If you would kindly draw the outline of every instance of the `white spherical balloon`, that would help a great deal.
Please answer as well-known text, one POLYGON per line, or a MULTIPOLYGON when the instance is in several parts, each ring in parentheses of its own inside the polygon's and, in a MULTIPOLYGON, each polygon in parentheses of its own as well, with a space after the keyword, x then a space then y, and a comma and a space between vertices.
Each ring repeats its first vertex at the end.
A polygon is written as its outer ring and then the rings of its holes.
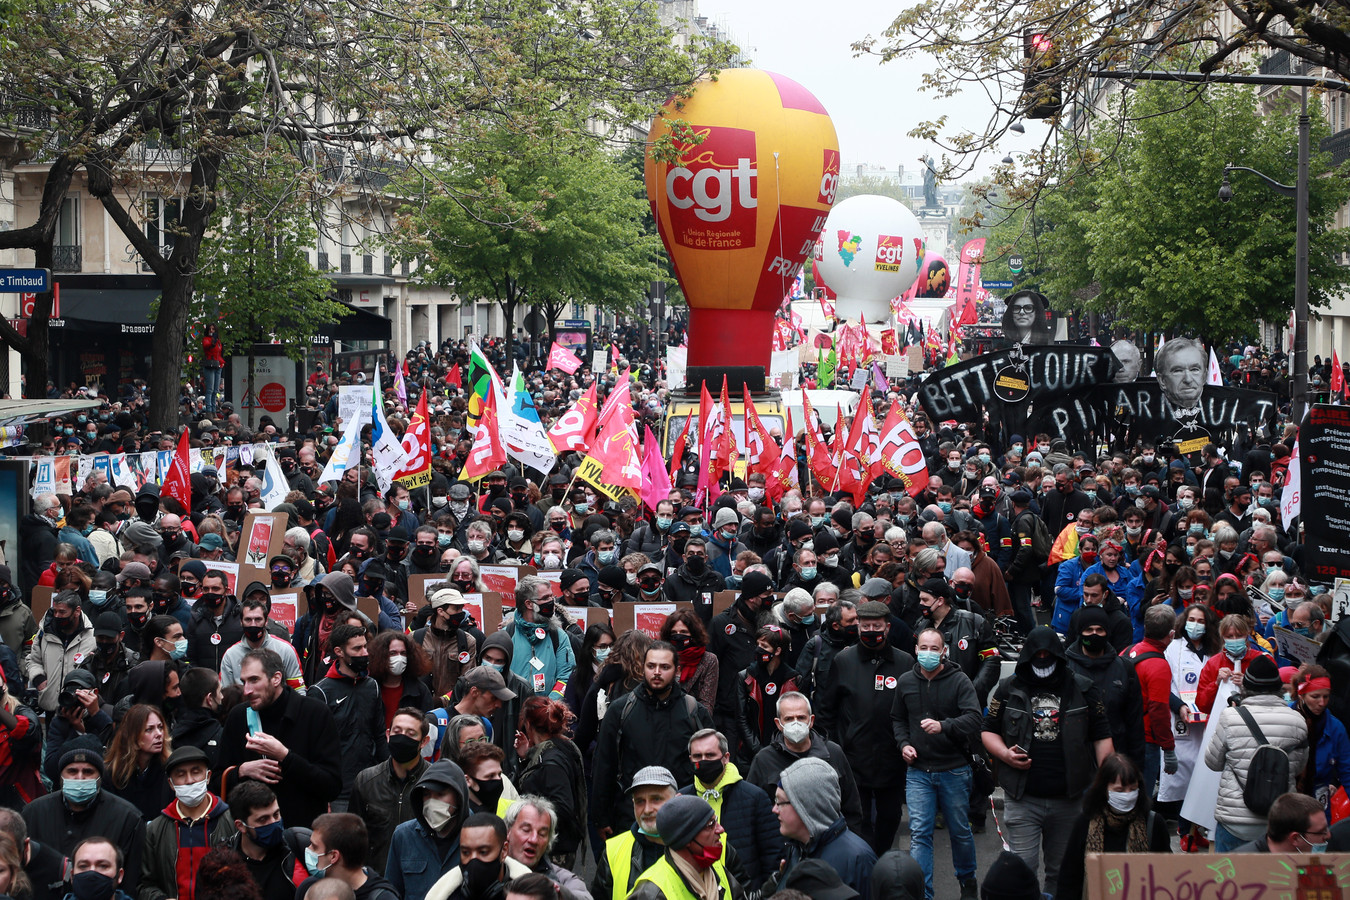
POLYGON ((818 267, 826 285, 839 296, 835 304, 838 317, 871 322, 883 321, 890 315, 890 301, 905 292, 917 278, 925 253, 925 238, 918 219, 902 202, 889 197, 874 195, 858 195, 839 202, 832 208, 820 237, 818 267))

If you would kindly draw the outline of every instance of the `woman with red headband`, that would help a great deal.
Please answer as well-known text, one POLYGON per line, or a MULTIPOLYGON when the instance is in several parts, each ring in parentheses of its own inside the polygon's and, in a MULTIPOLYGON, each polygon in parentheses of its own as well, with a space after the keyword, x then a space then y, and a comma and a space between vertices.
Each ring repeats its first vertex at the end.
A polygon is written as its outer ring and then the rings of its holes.
POLYGON ((1350 786, 1350 740, 1345 725, 1327 710, 1331 695, 1331 680, 1327 670, 1318 665, 1303 665, 1290 682, 1295 706, 1303 715, 1309 729, 1309 745, 1315 749, 1297 780, 1297 787, 1300 792, 1311 795, 1321 803, 1330 818, 1331 797, 1339 786, 1350 786))

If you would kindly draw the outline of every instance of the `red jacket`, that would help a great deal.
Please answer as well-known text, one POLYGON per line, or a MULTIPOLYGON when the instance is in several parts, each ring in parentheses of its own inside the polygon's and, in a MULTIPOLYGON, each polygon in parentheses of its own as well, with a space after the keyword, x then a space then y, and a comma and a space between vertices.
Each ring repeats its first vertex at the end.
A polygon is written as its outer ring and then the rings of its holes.
MULTIPOLYGON (((1196 705, 1200 711, 1208 715, 1211 714, 1216 697, 1218 685, 1218 673, 1221 668, 1232 668, 1234 664, 1224 651, 1220 651, 1206 661, 1201 671, 1197 692, 1196 705)), ((1249 643, 1246 654, 1241 662, 1241 668, 1244 672, 1255 658, 1265 654, 1249 643)))
POLYGON ((223 367, 224 363, 223 357, 222 344, 218 338, 210 335, 203 336, 203 352, 206 362, 213 363, 219 366, 223 367))
POLYGON ((1170 708, 1172 674, 1170 664, 1162 655, 1165 647, 1150 639, 1145 639, 1125 652, 1126 661, 1132 661, 1140 684, 1143 698, 1143 717, 1146 743, 1158 745, 1162 750, 1173 750, 1175 745, 1170 708), (1157 653, 1157 657, 1138 659, 1142 654, 1157 653))

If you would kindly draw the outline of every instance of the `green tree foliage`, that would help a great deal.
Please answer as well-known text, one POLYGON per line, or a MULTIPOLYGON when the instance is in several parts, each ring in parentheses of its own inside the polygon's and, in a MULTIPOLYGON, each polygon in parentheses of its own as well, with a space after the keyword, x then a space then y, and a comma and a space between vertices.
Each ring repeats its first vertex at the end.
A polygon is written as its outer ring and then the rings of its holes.
POLYGON ((590 140, 560 141, 547 147, 503 131, 491 153, 482 145, 476 161, 440 175, 452 188, 449 195, 432 198, 424 208, 405 216, 389 241, 395 254, 425 259, 420 278, 429 283, 453 286, 463 298, 485 297, 500 304, 507 322, 508 355, 517 311, 521 305, 540 306, 553 321, 564 305, 575 301, 632 314, 652 280, 660 279, 661 240, 643 224, 649 208, 643 192, 641 171, 631 159, 621 161, 590 140))
MULTIPOLYGON (((1218 192, 1224 164, 1248 165, 1287 185, 1296 181, 1296 111, 1285 102, 1263 115, 1254 90, 1212 87, 1186 117, 1170 113, 1183 87, 1154 83, 1140 89, 1134 101, 1137 116, 1122 135, 1101 139, 1112 143, 1116 161, 1091 175, 1070 177, 1038 205, 1033 216, 1010 225, 1002 235, 1012 234, 1055 309, 1078 306, 1115 313, 1122 323, 1219 340, 1253 335, 1257 319, 1284 321, 1293 305, 1295 220, 1294 201, 1271 192, 1254 176, 1234 173, 1232 202, 1220 202, 1218 192)), ((1310 195, 1310 305, 1323 306, 1344 281, 1344 271, 1335 258, 1350 248, 1350 234, 1330 229, 1336 211, 1350 199, 1350 186, 1333 172, 1328 154, 1313 153, 1310 195)), ((1313 147, 1327 131, 1324 121, 1313 118, 1313 147)))

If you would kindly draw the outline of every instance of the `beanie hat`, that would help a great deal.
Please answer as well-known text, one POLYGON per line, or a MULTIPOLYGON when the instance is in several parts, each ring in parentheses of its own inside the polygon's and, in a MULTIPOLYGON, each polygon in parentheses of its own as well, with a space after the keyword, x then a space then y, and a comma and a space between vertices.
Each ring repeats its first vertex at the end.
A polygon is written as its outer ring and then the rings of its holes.
POLYGON ((625 589, 627 582, 626 572, 622 567, 610 565, 600 569, 598 573, 598 581, 602 584, 610 588, 621 591, 625 589))
POLYGON ((690 795, 677 795, 662 805, 657 814, 657 831, 665 845, 672 849, 682 849, 693 841, 715 815, 710 805, 702 798, 690 795))
POLYGON ((93 736, 86 735, 68 742, 58 764, 58 773, 73 763, 85 763, 91 765, 98 770, 100 778, 105 774, 104 762, 101 743, 93 736))
POLYGON ((727 525, 739 525, 739 516, 735 509, 731 507, 724 507, 719 509, 714 518, 714 528, 719 529, 727 525))
POLYGON ((829 863, 822 859, 803 859, 789 870, 781 885, 781 890, 796 890, 815 900, 853 900, 860 896, 857 891, 844 884, 837 870, 829 863))
POLYGON ((981 900, 1041 900, 1040 886, 1035 873, 1022 858, 1011 852, 1004 850, 998 857, 986 873, 980 889, 981 900))
POLYGON ((1076 632, 1081 635, 1088 626, 1100 626, 1109 630, 1110 619, 1106 610, 1099 606, 1082 605, 1076 612, 1075 616, 1077 623, 1076 632))
POLYGON ((758 597, 773 589, 773 583, 769 576, 763 572, 753 571, 746 574, 742 579, 740 597, 745 598, 758 597))
POLYGON ((841 815, 841 796, 838 775, 830 764, 816 757, 808 757, 799 760, 782 771, 779 783, 794 809, 805 825, 813 839, 829 828, 841 815))
POLYGON ((847 530, 852 530, 852 513, 848 510, 843 508, 834 511, 831 515, 831 521, 847 530))
POLYGON ((575 568, 569 568, 562 571, 559 578, 560 584, 563 589, 570 589, 573 585, 579 581, 588 579, 586 574, 580 570, 575 568))
POLYGON ((1243 685, 1246 692, 1250 694, 1278 693, 1281 689, 1282 685, 1278 668, 1269 656, 1262 654, 1251 661, 1243 674, 1243 685))
POLYGON ((823 529, 817 533, 813 540, 813 547, 817 556, 839 549, 839 545, 836 537, 830 529, 823 529))
POLYGON ((812 530, 809 524, 805 521, 801 519, 794 519, 789 523, 788 530, 789 539, 794 541, 812 535, 812 530))

